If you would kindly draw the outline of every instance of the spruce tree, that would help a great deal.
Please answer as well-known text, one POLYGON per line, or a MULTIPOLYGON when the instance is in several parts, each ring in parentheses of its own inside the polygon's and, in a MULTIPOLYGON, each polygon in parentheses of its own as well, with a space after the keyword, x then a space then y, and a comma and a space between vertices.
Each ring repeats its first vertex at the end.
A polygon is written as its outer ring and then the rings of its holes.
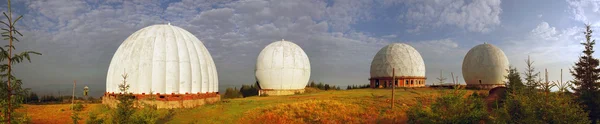
POLYGON ((527 60, 525 60, 526 64, 526 71, 524 72, 525 80, 526 81, 525 84, 528 88, 533 89, 539 86, 538 81, 536 81, 536 78, 539 77, 540 72, 536 73, 535 72, 535 68, 533 66, 534 61, 531 61, 529 55, 527 60))
POLYGON ((123 79, 123 83, 118 85, 120 90, 122 94, 117 96, 118 101, 117 107, 113 114, 112 113, 113 123, 120 124, 125 124, 130 123, 132 122, 131 118, 133 113, 135 113, 134 104, 133 106, 134 102, 133 95, 128 92, 130 86, 127 82, 127 74, 122 74, 123 79))
POLYGON ((448 78, 444 78, 442 74, 442 70, 440 70, 440 77, 439 78, 435 78, 440 82, 438 82, 439 84, 437 85, 443 85, 444 81, 448 78))
POLYGON ((595 45, 595 40, 591 39, 593 31, 591 30, 590 25, 586 25, 586 31, 584 32, 586 40, 586 42, 581 43, 585 48, 583 51, 584 55, 580 57, 578 63, 577 61, 570 71, 574 78, 572 82, 573 86, 571 88, 574 92, 574 93, 578 98, 579 102, 584 106, 585 110, 589 112, 588 116, 593 123, 597 123, 600 117, 600 102, 599 91, 600 83, 597 82, 600 78, 599 60, 592 56, 593 52, 593 45, 595 45))
POLYGON ((22 81, 16 77, 12 74, 13 69, 13 65, 22 62, 26 60, 30 62, 30 54, 35 54, 40 55, 42 54, 37 52, 31 51, 27 51, 19 53, 15 52, 15 46, 13 41, 19 42, 18 36, 23 36, 15 27, 16 23, 24 16, 19 16, 13 19, 11 7, 10 0, 7 1, 8 12, 3 12, 4 17, 5 15, 6 20, 0 20, 3 27, 0 29, 2 30, 1 35, 4 41, 8 41, 8 44, 0 48, 0 62, 4 63, 6 64, 0 64, 0 80, 2 84, 0 88, 3 92, 0 93, 0 104, 1 108, 0 111, 3 115, 0 118, 1 122, 7 122, 8 124, 16 122, 13 118, 14 110, 19 107, 22 102, 25 98, 28 90, 21 87, 22 81))
POLYGON ((507 79, 506 85, 510 92, 514 92, 519 90, 526 86, 523 85, 521 78, 518 71, 515 67, 511 66, 510 65, 508 70, 507 68, 508 75, 504 77, 507 79))

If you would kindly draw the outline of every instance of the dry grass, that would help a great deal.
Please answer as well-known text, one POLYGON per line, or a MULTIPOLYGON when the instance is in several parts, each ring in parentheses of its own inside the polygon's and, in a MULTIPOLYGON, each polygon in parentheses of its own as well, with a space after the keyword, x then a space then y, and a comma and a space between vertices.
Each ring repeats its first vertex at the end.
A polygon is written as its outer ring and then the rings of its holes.
MULTIPOLYGON (((54 104, 50 105, 25 105, 21 108, 16 111, 22 112, 26 112, 28 116, 30 116, 33 124, 65 124, 72 123, 71 114, 72 114, 72 110, 70 110, 70 104, 54 104)), ((95 108, 101 104, 84 104, 84 109, 81 111, 79 116, 83 119, 78 122, 83 123, 84 123, 87 118, 87 113, 91 111, 94 111, 95 108)))
MULTIPOLYGON (((335 91, 321 91, 313 93, 286 96, 252 97, 233 99, 228 99, 217 103, 191 109, 175 109, 173 117, 166 123, 253 123, 257 122, 266 123, 271 122, 276 123, 283 122, 290 123, 294 122, 303 123, 343 123, 347 122, 366 123, 401 123, 406 122, 407 118, 405 112, 409 107, 417 104, 417 99, 425 100, 437 97, 442 93, 449 90, 439 90, 428 88, 414 88, 403 89, 396 89, 394 110, 390 110, 391 94, 391 89, 359 89, 335 91)), ((60 104, 58 105, 25 105, 25 108, 34 123, 71 123, 69 104, 60 104), (59 110, 64 108, 64 112, 59 110)), ((79 122, 85 122, 90 111, 98 112, 105 115, 108 110, 102 109, 102 104, 88 104, 81 113, 82 120, 79 122)))

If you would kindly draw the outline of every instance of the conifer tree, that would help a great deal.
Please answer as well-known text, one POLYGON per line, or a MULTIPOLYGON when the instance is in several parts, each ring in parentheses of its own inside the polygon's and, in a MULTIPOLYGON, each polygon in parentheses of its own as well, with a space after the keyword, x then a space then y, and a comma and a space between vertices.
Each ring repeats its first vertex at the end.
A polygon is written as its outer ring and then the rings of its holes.
POLYGON ((511 66, 508 67, 510 68, 505 71, 508 71, 508 75, 504 77, 507 79, 506 85, 510 92, 514 92, 519 90, 523 88, 524 86, 524 84, 523 84, 520 76, 518 71, 515 67, 511 66))
POLYGON ((7 1, 8 12, 3 12, 4 17, 5 15, 6 20, 1 20, 0 23, 6 27, 1 28, 1 35, 4 41, 8 41, 8 44, 3 47, 0 47, 0 62, 7 64, 0 64, 0 77, 2 84, 0 87, 0 89, 5 92, 0 93, 0 105, 2 109, 0 111, 3 115, 0 118, 0 122, 5 121, 9 124, 13 122, 11 117, 13 113, 16 108, 20 107, 20 103, 25 99, 27 93, 26 89, 21 88, 22 81, 16 78, 12 73, 12 68, 14 64, 22 62, 26 60, 30 62, 30 54, 35 54, 40 55, 42 54, 37 52, 31 51, 27 51, 19 53, 14 52, 15 48, 13 41, 19 42, 18 36, 23 36, 15 27, 16 23, 24 16, 18 16, 17 18, 13 18, 11 8, 10 0, 7 1))
POLYGON ((134 102, 133 95, 128 92, 130 86, 127 82, 127 74, 122 74, 123 79, 123 83, 118 85, 122 95, 117 96, 117 98, 119 102, 117 105, 116 111, 113 112, 116 112, 112 115, 113 121, 113 123, 120 124, 122 124, 131 123, 131 119, 132 115, 135 111, 133 107, 134 102))
POLYGON ((526 64, 526 71, 524 72, 525 84, 528 88, 533 89, 539 86, 538 81, 536 81, 536 78, 538 78, 540 73, 535 73, 535 68, 533 66, 534 61, 531 61, 529 55, 527 60, 525 60, 526 64))
POLYGON ((584 32, 586 40, 585 42, 581 43, 585 48, 583 51, 584 55, 580 57, 578 63, 577 61, 570 71, 574 78, 572 82, 573 86, 571 88, 574 92, 580 102, 588 112, 588 116, 593 123, 598 123, 600 116, 600 102, 599 91, 600 83, 597 82, 600 78, 599 60, 593 57, 592 55, 594 52, 593 47, 596 41, 591 39, 593 31, 591 29, 590 25, 586 25, 586 31, 584 32))
POLYGON ((443 77, 442 72, 442 70, 440 70, 440 77, 439 78, 435 78, 440 82, 438 82, 439 84, 437 85, 442 85, 446 79, 447 78, 443 77))

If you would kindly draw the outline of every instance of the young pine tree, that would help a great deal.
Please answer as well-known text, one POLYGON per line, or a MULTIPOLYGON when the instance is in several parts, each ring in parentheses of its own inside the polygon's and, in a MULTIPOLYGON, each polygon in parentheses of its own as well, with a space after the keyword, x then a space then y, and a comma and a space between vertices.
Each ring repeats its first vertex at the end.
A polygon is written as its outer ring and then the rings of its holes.
POLYGON ((135 111, 133 104, 134 101, 131 94, 127 92, 130 86, 128 85, 126 80, 127 78, 127 74, 122 74, 123 79, 123 83, 119 85, 119 89, 122 93, 122 95, 119 95, 117 98, 119 102, 117 106, 116 110, 114 114, 112 114, 113 118, 113 123, 119 124, 123 124, 130 123, 132 122, 131 118, 135 111))
POLYGON ((533 89, 539 86, 538 81, 536 81, 536 78, 538 78, 540 73, 539 72, 535 73, 535 68, 533 66, 534 61, 531 60, 529 56, 527 60, 525 60, 526 64, 526 71, 523 73, 525 77, 524 77, 526 82, 525 83, 525 84, 528 88, 533 89))
POLYGON ((19 16, 15 19, 12 15, 10 0, 7 1, 8 12, 3 12, 4 17, 5 15, 6 20, 1 20, 0 23, 3 24, 1 35, 4 41, 8 41, 8 44, 3 47, 0 47, 0 62, 7 64, 0 64, 0 80, 2 84, 0 88, 3 92, 0 92, 0 104, 2 116, 0 116, 0 122, 14 123, 12 115, 15 109, 19 107, 23 100, 25 99, 27 91, 26 89, 21 88, 22 81, 16 78, 12 73, 12 68, 14 64, 22 62, 26 60, 30 62, 30 54, 35 54, 40 55, 42 54, 37 52, 31 51, 27 51, 19 53, 14 52, 15 48, 13 44, 14 41, 19 42, 18 36, 23 36, 15 27, 16 23, 24 16, 19 16))
POLYGON ((580 57, 578 63, 577 61, 570 71, 574 78, 572 82, 573 86, 571 89, 575 92, 574 93, 578 98, 580 102, 584 107, 586 111, 590 111, 588 116, 593 123, 598 123, 594 121, 600 121, 600 100, 599 93, 600 83, 597 81, 600 80, 600 75, 599 60, 593 57, 592 55, 594 52, 593 47, 596 41, 591 39, 593 31, 591 29, 590 25, 586 25, 586 31, 584 32, 586 40, 586 42, 581 43, 585 48, 583 51, 584 55, 580 57))
POLYGON ((439 81, 438 84, 438 85, 442 85, 447 78, 443 77, 442 72, 442 70, 440 70, 440 77, 439 78, 435 78, 439 81))
POLYGON ((507 81, 506 84, 509 91, 512 92, 514 92, 522 89, 526 86, 522 83, 522 81, 518 71, 515 67, 511 66, 509 66, 508 73, 508 75, 504 77, 508 80, 507 81))

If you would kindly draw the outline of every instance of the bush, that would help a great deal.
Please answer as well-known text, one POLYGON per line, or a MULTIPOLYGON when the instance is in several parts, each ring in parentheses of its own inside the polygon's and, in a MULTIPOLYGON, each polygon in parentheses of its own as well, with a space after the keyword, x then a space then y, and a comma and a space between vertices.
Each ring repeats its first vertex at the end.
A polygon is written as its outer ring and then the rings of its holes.
POLYGON ((240 91, 238 90, 236 89, 238 88, 227 88, 225 93, 223 97, 223 98, 228 99, 235 98, 239 98, 243 97, 240 91))
POLYGON ((78 122, 81 118, 79 116, 79 112, 83 110, 84 107, 83 106, 80 102, 79 102, 75 103, 75 104, 71 106, 71 110, 73 110, 71 117, 71 120, 72 118, 74 124, 78 124, 78 122))
POLYGON ((71 110, 78 111, 82 111, 84 107, 83 104, 82 104, 79 102, 75 103, 75 104, 71 106, 71 110))
POLYGON ((512 93, 508 95, 502 106, 502 108, 495 110, 494 115, 498 116, 497 123, 560 123, 571 124, 592 123, 587 119, 587 114, 582 107, 577 104, 571 96, 560 93, 547 93, 535 91, 524 91, 521 93, 512 93))
POLYGON ((127 74, 122 74, 123 79, 123 83, 118 85, 120 90, 123 94, 121 95, 117 95, 118 102, 116 110, 112 114, 112 122, 114 123, 121 124, 134 122, 131 120, 133 115, 135 111, 134 105, 133 107, 134 102, 134 98, 131 94, 127 92, 130 86, 127 83, 127 74))
POLYGON ((320 90, 316 88, 311 87, 307 87, 303 90, 306 90, 304 92, 305 94, 312 93, 320 92, 322 90, 320 90))
POLYGON ((256 85, 242 85, 242 88, 241 86, 240 91, 243 97, 257 96, 259 91, 258 85, 254 84, 256 85))
POLYGON ((79 117, 79 112, 78 111, 74 111, 71 116, 71 118, 73 122, 73 124, 78 124, 79 122, 78 121, 82 119, 79 117))
POLYGON ((104 122, 104 120, 100 118, 98 118, 98 113, 92 112, 90 112, 88 116, 90 117, 86 120, 86 124, 103 124, 104 122))
POLYGON ((434 103, 429 106, 423 105, 423 101, 419 101, 418 105, 410 107, 407 112, 408 118, 408 123, 478 123, 481 121, 485 121, 489 120, 488 114, 485 110, 485 105, 482 99, 478 97, 472 97, 470 96, 465 98, 465 91, 455 90, 454 92, 446 93, 442 94, 446 94, 436 99, 434 103))
MULTIPOLYGON (((12 112, 11 115, 11 123, 18 124, 26 124, 31 122, 31 118, 25 113, 19 112, 12 112)), ((7 118, 3 116, 0 116, 0 120, 6 120, 7 118)))
POLYGON ((141 110, 136 111, 132 118, 133 118, 134 123, 139 124, 156 124, 159 119, 159 114, 156 106, 154 105, 145 105, 144 108, 140 109, 141 110))

